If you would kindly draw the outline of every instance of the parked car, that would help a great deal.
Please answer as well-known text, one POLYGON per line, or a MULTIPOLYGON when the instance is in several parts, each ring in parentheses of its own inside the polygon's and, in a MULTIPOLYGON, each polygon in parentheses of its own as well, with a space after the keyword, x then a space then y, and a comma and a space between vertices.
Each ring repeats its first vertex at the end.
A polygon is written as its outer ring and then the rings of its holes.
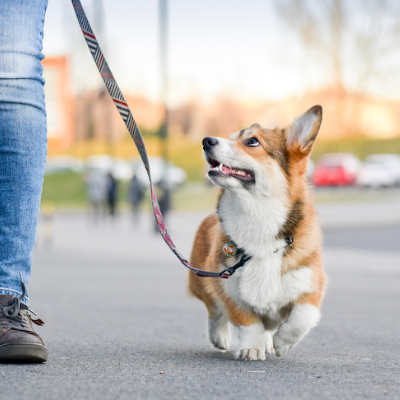
POLYGON ((312 180, 316 186, 349 186, 355 184, 361 164, 360 160, 352 154, 346 153, 329 153, 322 156, 316 164, 312 180))
POLYGON ((310 181, 311 181, 315 168, 315 166, 314 162, 310 159, 308 159, 307 170, 305 175, 309 182, 310 181))
MULTIPOLYGON (((161 157, 152 156, 154 157, 149 157, 149 161, 152 180, 155 185, 159 185, 166 189, 176 189, 185 182, 187 175, 185 171, 169 161, 166 167, 165 162, 161 157)), ((148 186, 148 176, 141 159, 133 159, 132 163, 134 170, 139 181, 142 186, 148 186)))
POLYGON ((110 172, 113 166, 114 161, 113 157, 106 155, 93 155, 88 157, 85 161, 85 165, 87 169, 98 169, 106 172, 110 172))
POLYGON ((375 154, 367 157, 357 177, 357 184, 366 187, 388 187, 400 185, 400 156, 395 154, 375 154))
POLYGON ((46 164, 45 173, 47 175, 60 173, 67 172, 71 172, 78 173, 83 172, 83 168, 84 166, 83 162, 79 159, 72 156, 65 155, 61 156, 52 156, 48 157, 46 164))
POLYGON ((85 161, 86 169, 89 170, 93 169, 97 169, 105 173, 111 172, 113 176, 117 179, 122 180, 130 180, 133 175, 133 171, 132 167, 129 163, 122 159, 116 157, 112 157, 107 155, 95 155, 88 157, 85 161))

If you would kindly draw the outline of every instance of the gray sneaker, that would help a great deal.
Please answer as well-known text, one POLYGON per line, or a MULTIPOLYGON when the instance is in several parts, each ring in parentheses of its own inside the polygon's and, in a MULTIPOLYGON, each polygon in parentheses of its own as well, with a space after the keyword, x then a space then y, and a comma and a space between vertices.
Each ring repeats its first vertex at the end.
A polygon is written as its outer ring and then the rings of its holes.
POLYGON ((0 295, 0 362, 25 362, 29 363, 46 361, 48 356, 48 351, 43 341, 40 337, 33 329, 32 322, 41 325, 45 324, 40 319, 36 320, 32 319, 30 312, 27 306, 20 301, 24 298, 26 292, 24 284, 22 282, 23 292, 21 297, 17 298, 10 295, 0 295))

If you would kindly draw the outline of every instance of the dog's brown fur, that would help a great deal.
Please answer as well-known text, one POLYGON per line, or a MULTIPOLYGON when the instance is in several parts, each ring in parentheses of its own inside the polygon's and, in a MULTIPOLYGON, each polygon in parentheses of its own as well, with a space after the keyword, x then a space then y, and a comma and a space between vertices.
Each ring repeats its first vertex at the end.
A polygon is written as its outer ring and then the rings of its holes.
MULTIPOLYGON (((313 112, 319 116, 312 128, 312 132, 306 143, 301 144, 295 140, 288 144, 288 129, 264 129, 256 124, 232 136, 231 140, 236 141, 235 145, 255 159, 267 169, 272 162, 277 162, 285 175, 289 187, 288 198, 290 211, 287 216, 286 222, 282 227, 279 237, 284 238, 289 236, 293 238, 293 244, 285 250, 281 271, 282 275, 305 266, 312 269, 313 285, 314 291, 310 293, 305 293, 296 300, 296 304, 302 304, 307 303, 319 308, 324 295, 326 283, 326 277, 322 267, 321 248, 322 236, 316 221, 316 215, 305 177, 308 159, 321 123, 322 109, 318 105, 313 112), (258 138, 262 146, 254 147, 248 147, 244 145, 244 140, 250 136, 258 138)), ((204 302, 211 318, 216 310, 217 301, 223 303, 230 322, 235 325, 248 326, 260 320, 262 316, 239 307, 226 293, 223 280, 199 277, 190 271, 189 276, 189 289, 190 293, 204 302)), ((226 257, 221 251, 223 244, 229 241, 216 214, 212 214, 203 221, 197 232, 191 256, 191 262, 194 267, 214 272, 219 272, 225 267, 226 257)))

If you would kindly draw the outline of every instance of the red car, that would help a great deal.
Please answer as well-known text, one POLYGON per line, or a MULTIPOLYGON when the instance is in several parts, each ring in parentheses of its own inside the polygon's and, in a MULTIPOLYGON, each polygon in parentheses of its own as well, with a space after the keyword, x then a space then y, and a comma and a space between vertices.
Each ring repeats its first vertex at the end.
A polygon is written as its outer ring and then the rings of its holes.
POLYGON ((355 184, 361 163, 355 155, 344 153, 329 153, 331 154, 326 154, 321 157, 316 165, 312 180, 315 186, 349 186, 355 184))

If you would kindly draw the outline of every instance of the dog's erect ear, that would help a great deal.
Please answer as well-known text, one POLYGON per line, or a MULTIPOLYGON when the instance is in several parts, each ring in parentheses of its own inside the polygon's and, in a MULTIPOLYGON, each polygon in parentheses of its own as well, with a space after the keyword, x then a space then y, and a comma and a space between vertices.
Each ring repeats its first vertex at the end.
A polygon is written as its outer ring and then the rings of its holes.
POLYGON ((322 117, 322 106, 316 105, 311 108, 305 113, 294 120, 287 130, 287 147, 290 148, 297 153, 300 153, 306 156, 310 154, 314 143, 321 125, 322 117))

